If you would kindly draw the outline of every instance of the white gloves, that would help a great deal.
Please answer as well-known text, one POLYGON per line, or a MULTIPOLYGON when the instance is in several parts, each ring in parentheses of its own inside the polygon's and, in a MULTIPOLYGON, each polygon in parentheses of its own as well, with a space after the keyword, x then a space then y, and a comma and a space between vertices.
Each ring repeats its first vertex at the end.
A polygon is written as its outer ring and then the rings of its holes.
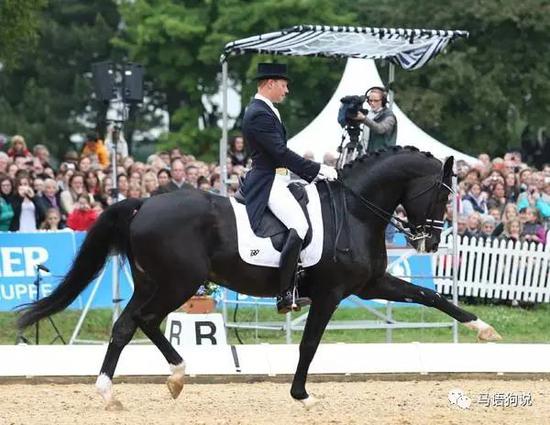
POLYGON ((339 177, 335 168, 324 164, 320 164, 320 169, 317 178, 321 180, 327 179, 328 181, 332 181, 337 179, 339 177))

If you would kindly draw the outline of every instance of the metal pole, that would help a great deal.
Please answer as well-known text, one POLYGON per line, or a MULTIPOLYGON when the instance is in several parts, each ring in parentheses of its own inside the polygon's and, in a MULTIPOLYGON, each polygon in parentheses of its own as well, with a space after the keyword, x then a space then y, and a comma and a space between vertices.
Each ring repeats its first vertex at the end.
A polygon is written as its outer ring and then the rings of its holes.
POLYGON ((221 182, 220 194, 223 196, 227 196, 227 155, 228 133, 228 118, 227 103, 228 65, 227 61, 222 61, 222 116, 223 120, 222 131, 222 137, 220 142, 219 155, 221 182))
MULTIPOLYGON (((118 256, 112 256, 112 298, 113 306, 112 325, 114 326, 120 315, 120 290, 118 276, 118 256)), ((119 135, 122 130, 122 125, 118 126, 115 121, 112 136, 112 164, 113 196, 115 197, 112 202, 118 202, 119 193, 118 193, 117 170, 117 147, 119 135)), ((124 117, 124 111, 122 113, 124 117)))
MULTIPOLYGON (((457 225, 458 207, 457 203, 458 191, 457 176, 452 176, 452 187, 454 191, 452 205, 453 214, 452 227, 452 271, 453 293, 453 303, 458 306, 458 268, 459 264, 458 245, 458 236, 457 225)), ((455 318, 453 321, 453 342, 458 344, 458 322, 455 318)))
POLYGON ((389 64, 388 79, 388 88, 389 86, 388 95, 388 99, 389 109, 391 110, 393 106, 394 100, 394 93, 391 87, 395 79, 395 66, 394 64, 390 62, 389 64))
MULTIPOLYGON (((387 301, 386 306, 386 319, 387 317, 386 323, 390 322, 390 324, 393 320, 392 315, 392 303, 391 301, 387 301)), ((392 328, 388 327, 386 330, 386 343, 392 343, 392 328)))

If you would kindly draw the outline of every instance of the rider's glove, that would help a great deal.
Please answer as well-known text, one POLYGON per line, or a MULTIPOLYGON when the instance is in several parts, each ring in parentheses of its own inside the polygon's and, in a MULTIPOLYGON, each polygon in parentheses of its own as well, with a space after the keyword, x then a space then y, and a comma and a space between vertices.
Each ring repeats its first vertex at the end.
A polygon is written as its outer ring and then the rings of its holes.
POLYGON ((322 180, 325 179, 331 181, 335 180, 339 177, 335 168, 321 163, 319 172, 317 178, 322 180))

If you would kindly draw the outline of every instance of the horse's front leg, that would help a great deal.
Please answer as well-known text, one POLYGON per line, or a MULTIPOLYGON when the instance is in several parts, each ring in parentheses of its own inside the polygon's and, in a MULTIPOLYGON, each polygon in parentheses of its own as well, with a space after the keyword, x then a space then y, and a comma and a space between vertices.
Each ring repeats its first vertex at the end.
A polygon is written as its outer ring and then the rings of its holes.
POLYGON ((478 340, 489 341, 502 340, 501 336, 497 333, 493 327, 483 321, 473 314, 457 306, 438 293, 430 289, 415 285, 386 273, 385 275, 378 279, 373 283, 369 283, 369 287, 365 287, 362 292, 357 294, 360 298, 368 299, 379 298, 394 301, 417 303, 430 307, 433 307, 449 315, 470 329, 477 331, 478 340))
POLYGON ((330 293, 325 296, 317 293, 312 302, 299 348, 299 360, 292 384, 291 391, 291 395, 294 399, 300 401, 308 410, 317 403, 317 400, 308 394, 305 388, 306 381, 309 367, 317 349, 324 331, 341 298, 334 293, 330 293))

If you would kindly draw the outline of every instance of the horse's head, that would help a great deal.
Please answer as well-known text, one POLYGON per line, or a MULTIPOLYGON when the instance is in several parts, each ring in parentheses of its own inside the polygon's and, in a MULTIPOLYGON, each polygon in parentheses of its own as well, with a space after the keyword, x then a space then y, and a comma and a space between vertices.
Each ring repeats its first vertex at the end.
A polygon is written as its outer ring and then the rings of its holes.
POLYGON ((439 173, 435 174, 429 174, 411 179, 407 186, 401 203, 406 210, 409 227, 412 236, 408 236, 409 241, 418 252, 433 252, 437 251, 440 240, 440 234, 443 227, 443 219, 449 195, 452 191, 451 186, 451 180, 453 173, 453 157, 448 157, 442 167, 439 173))

